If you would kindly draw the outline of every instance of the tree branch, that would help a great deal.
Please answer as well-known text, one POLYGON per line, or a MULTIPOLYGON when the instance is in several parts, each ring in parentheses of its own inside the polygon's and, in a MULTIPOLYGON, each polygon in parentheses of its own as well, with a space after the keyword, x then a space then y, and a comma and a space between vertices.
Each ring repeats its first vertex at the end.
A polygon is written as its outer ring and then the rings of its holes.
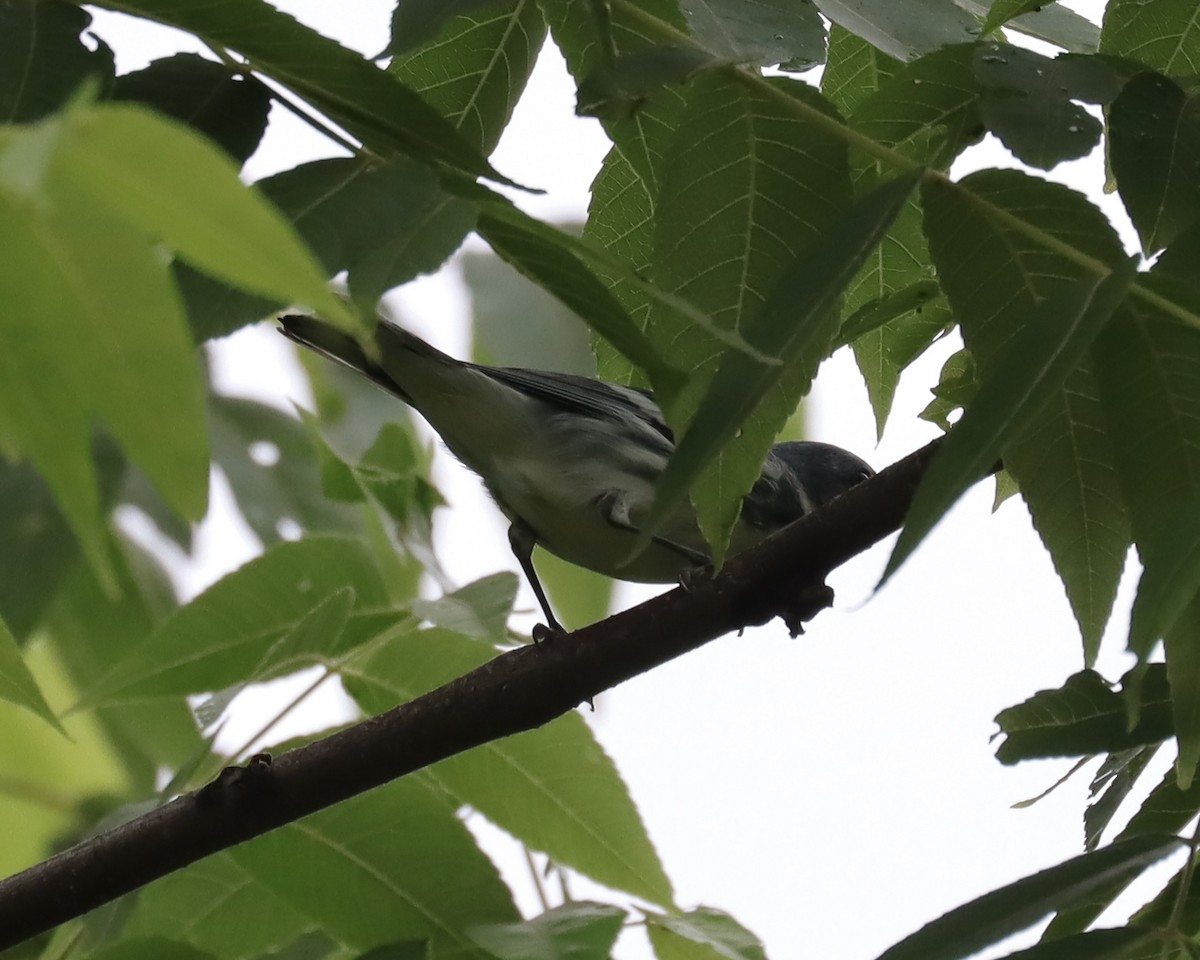
POLYGON ((477 669, 407 703, 274 759, 261 755, 242 768, 227 768, 211 783, 0 882, 0 949, 12 946, 198 860, 474 746, 544 724, 615 685, 727 633, 781 615, 795 625, 828 572, 900 528, 918 482, 940 441, 935 441, 755 547, 731 559, 719 574, 671 592, 586 628, 501 654, 477 669))

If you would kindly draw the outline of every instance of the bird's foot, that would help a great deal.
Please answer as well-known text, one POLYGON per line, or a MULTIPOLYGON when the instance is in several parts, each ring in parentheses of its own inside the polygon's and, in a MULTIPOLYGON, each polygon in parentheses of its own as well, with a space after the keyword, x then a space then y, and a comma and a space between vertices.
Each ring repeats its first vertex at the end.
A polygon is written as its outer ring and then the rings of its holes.
POLYGON ((796 596, 788 600, 781 608, 779 615, 789 630, 790 635, 794 638, 804 633, 803 623, 812 619, 824 609, 832 607, 834 598, 834 590, 823 582, 809 584, 802 588, 796 596))
POLYGON ((539 623, 534 626, 531 632, 531 639, 535 645, 551 638, 565 634, 567 631, 561 625, 555 622, 548 624, 539 623))
POLYGON ((711 563, 705 562, 695 564, 684 569, 679 576, 680 586, 688 593, 693 592, 713 576, 715 572, 711 563))

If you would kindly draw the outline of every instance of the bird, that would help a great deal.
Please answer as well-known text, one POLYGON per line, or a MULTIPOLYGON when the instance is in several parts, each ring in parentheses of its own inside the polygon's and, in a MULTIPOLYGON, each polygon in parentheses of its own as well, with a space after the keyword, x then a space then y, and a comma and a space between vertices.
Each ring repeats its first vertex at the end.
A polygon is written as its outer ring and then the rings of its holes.
MULTIPOLYGON (((374 331, 374 349, 369 352, 357 339, 315 317, 295 314, 278 317, 280 332, 293 341, 362 374, 421 414, 455 457, 478 476, 507 520, 509 544, 547 620, 545 631, 535 628, 534 636, 565 632, 552 609, 532 561, 536 545, 569 562, 621 581, 676 584, 711 566, 711 556, 690 502, 681 502, 637 551, 659 478, 675 446, 673 433, 651 391, 575 374, 479 364, 454 359, 394 322, 381 317, 374 331)), ((875 474, 866 461, 835 445, 814 441, 783 441, 771 446, 757 480, 744 499, 728 552, 734 555, 875 474)))

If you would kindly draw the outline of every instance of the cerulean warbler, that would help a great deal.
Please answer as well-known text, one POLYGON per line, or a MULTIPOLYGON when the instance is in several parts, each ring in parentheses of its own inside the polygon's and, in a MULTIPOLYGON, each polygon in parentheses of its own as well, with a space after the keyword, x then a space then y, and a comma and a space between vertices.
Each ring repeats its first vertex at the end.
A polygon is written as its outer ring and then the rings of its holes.
MULTIPOLYGON (((313 317, 291 315, 279 320, 287 337, 360 372, 419 411, 458 459, 479 475, 508 521, 510 545, 529 581, 552 630, 561 631, 532 563, 535 544, 570 562, 617 579, 653 583, 677 582, 692 570, 709 565, 710 555, 690 503, 682 502, 653 535, 645 549, 635 553, 640 523, 649 512, 657 481, 674 448, 674 438, 651 392, 578 375, 467 363, 452 358, 397 325, 381 319, 375 334, 379 360, 371 360, 355 339, 313 317)), ((774 444, 750 493, 744 498, 740 518, 733 532, 729 552, 738 553, 874 474, 870 465, 840 447, 812 441, 791 441, 774 444)))

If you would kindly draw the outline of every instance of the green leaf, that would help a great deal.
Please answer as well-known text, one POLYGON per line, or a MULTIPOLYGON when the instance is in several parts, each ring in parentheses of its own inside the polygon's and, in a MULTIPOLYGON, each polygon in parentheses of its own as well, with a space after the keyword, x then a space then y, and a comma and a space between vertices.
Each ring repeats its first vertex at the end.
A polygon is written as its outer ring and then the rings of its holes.
POLYGON ((91 15, 74 4, 52 0, 32 3, 21 0, 4 0, 0 5, 0 123, 27 123, 41 119, 61 107, 87 78, 96 78, 104 89, 111 84, 114 72, 113 51, 102 41, 97 41, 94 50, 82 43, 81 34, 92 22, 91 15))
POLYGON ((521 923, 482 925, 468 930, 470 938, 499 960, 607 960, 625 919, 625 911, 617 907, 584 901, 572 901, 521 923))
POLYGON ((1149 835, 1110 845, 1103 849, 1074 858, 991 892, 944 915, 881 954, 879 960, 955 960, 969 955, 1031 925, 1049 913, 1071 906, 1113 882, 1134 876, 1152 864, 1181 848, 1183 842, 1174 836, 1149 835))
POLYGON ((366 640, 403 616, 386 612, 387 594, 370 556, 356 541, 316 537, 279 545, 226 576, 172 616, 153 636, 133 650, 86 694, 86 703, 108 703, 224 689, 243 680, 252 673, 323 660, 366 640), (351 590, 360 624, 334 649, 326 638, 314 637, 306 649, 290 649, 286 661, 263 660, 276 645, 334 593, 351 590))
POLYGON ((88 956, 100 960, 215 960, 215 956, 189 945, 165 938, 155 938, 139 939, 123 937, 120 942, 105 945, 89 952, 88 956))
POLYGON ((1200 781, 1194 779, 1188 789, 1180 789, 1175 769, 1168 769, 1162 779, 1153 789, 1130 819, 1116 839, 1123 839, 1150 834, 1161 834, 1182 831, 1200 810, 1200 781))
MULTIPOLYGON (((847 120, 850 127, 918 162, 936 168, 946 168, 961 151, 985 132, 978 109, 980 90, 972 68, 975 46, 955 45, 938 51, 897 69, 880 84, 879 90, 861 101, 847 120)), ((874 160, 865 168, 879 176, 888 173, 878 161, 874 160)))
MULTIPOLYGON (((815 295, 790 298, 783 319, 783 301, 791 296, 798 261, 825 241, 850 201, 850 183, 844 144, 821 123, 794 108, 793 100, 827 116, 833 108, 803 83, 780 79, 750 86, 722 73, 703 76, 690 86, 687 110, 662 171, 662 189, 656 213, 651 273, 657 285, 699 307, 718 328, 736 333, 772 362, 749 361, 741 366, 716 338, 677 315, 651 307, 648 332, 658 347, 691 376, 683 397, 655 382, 656 394, 677 434, 699 413, 702 387, 710 379, 712 391, 726 374, 714 375, 723 362, 755 373, 735 391, 739 434, 732 444, 733 430, 715 438, 692 462, 667 467, 668 488, 660 487, 652 525, 708 470, 692 492, 703 532, 714 549, 718 565, 739 512, 741 500, 757 478, 768 448, 808 388, 817 363, 827 351, 836 321, 829 289, 819 283, 815 295), (804 355, 787 351, 776 326, 800 332, 791 342, 798 345, 809 337, 804 355)), ((682 448, 685 456, 708 427, 702 427, 694 438, 690 426, 682 448)))
POLYGON ((1141 238, 1144 254, 1152 255, 1175 239, 1200 216, 1200 89, 1186 91, 1165 76, 1149 73, 1131 79, 1113 103, 1109 113, 1110 135, 1109 155, 1120 194, 1141 238))
POLYGON ((1138 954, 1130 952, 1140 947, 1152 947, 1156 954, 1162 942, 1160 932, 1149 927, 1127 927, 1094 929, 1060 939, 1047 940, 1035 946, 1006 955, 1002 960, 1125 960, 1138 954))
POLYGON ((1113 752, 1162 741, 1172 735, 1171 697, 1163 664, 1150 666, 1139 692, 1142 708, 1137 725, 1130 729, 1128 723, 1132 678, 1127 675, 1122 692, 1118 693, 1097 673, 1088 669, 1072 675, 1060 689, 1040 691, 1023 703, 1001 711, 995 719, 1006 738, 996 750, 997 759, 1006 764, 1044 757, 1079 756, 1113 752))
MULTIPOLYGON (((541 7, 555 39, 577 84, 582 85, 589 76, 620 58, 632 56, 651 48, 678 44, 687 27, 678 3, 673 0, 641 0, 636 4, 618 4, 605 11, 612 18, 603 30, 594 5, 573 0, 542 0, 541 7)), ((680 90, 666 88, 648 99, 631 117, 603 119, 605 130, 642 189, 654 196, 657 192, 658 173, 684 105, 680 90)))
POLYGON ((993 133, 1025 164, 1049 170, 1063 161, 1086 156, 1099 143, 1101 124, 1076 102, 1084 91, 1070 82, 1072 61, 1053 60, 1012 45, 992 42, 981 44, 974 55, 974 71, 983 91, 980 107, 981 117, 993 133))
POLYGON ((234 77, 227 66, 190 53, 182 53, 154 61, 142 70, 126 73, 115 79, 113 100, 140 103, 185 124, 223 148, 236 161, 243 164, 257 148, 266 129, 271 100, 269 89, 252 75, 234 77))
POLYGON ((1085 849, 1092 850, 1097 848, 1104 832, 1110 824, 1116 812, 1127 797, 1148 763, 1158 751, 1158 745, 1149 745, 1116 752, 1106 757, 1090 785, 1088 805, 1084 813, 1085 849))
POLYGON ((26 665, 20 649, 5 623, 0 618, 0 698, 25 708, 41 718, 66 737, 66 732, 62 727, 57 717, 46 701, 35 679, 26 665))
MULTIPOLYGON (((75 698, 146 638, 178 607, 165 571, 150 554, 125 539, 116 557, 118 595, 108 595, 86 565, 77 564, 61 585, 41 625, 74 686, 69 696, 75 698)), ((123 767, 129 786, 141 796, 150 796, 160 788, 163 769, 178 770, 204 747, 190 709, 182 696, 141 703, 126 703, 97 709, 93 715, 123 767)))
POLYGON ((507 640, 507 620, 511 614, 518 585, 517 577, 512 572, 499 572, 476 581, 436 600, 415 600, 409 605, 415 615, 432 624, 450 631, 478 639, 499 643, 507 640))
MULTIPOLYGON (((612 888, 624 890, 653 903, 668 905, 672 900, 671 887, 629 794, 614 766, 578 713, 569 713, 537 729, 489 743, 437 763, 425 773, 442 793, 475 809, 533 849, 612 888)), ((367 713, 377 713, 412 699, 482 664, 496 654, 494 646, 437 629, 410 632, 373 651, 368 658, 352 663, 341 671, 346 689, 367 713)))
MULTIPOLYGON (((835 306, 840 293, 893 222, 916 183, 916 175, 894 179, 859 201, 826 232, 818 246, 788 265, 748 330, 758 348, 785 361, 784 369, 758 364, 742 354, 728 353, 709 386, 706 395, 660 478, 648 527, 652 528, 682 496, 716 453, 741 429, 743 444, 752 424, 743 425, 762 399, 786 374, 805 392, 835 333, 837 318, 835 306)), ((723 502, 709 513, 705 530, 711 541, 717 528, 726 534, 740 511, 740 499, 756 477, 767 448, 781 423, 771 422, 762 433, 760 445, 749 448, 752 470, 743 472, 745 484, 726 492, 738 495, 732 506, 723 502), (719 529, 712 519, 717 509, 723 512, 719 529)), ((696 497, 699 512, 708 505, 700 495, 696 497)))
POLYGON ((816 4, 822 13, 832 21, 864 39, 883 52, 899 60, 909 61, 950 44, 970 42, 981 33, 980 21, 950 0, 912 0, 899 4, 892 0, 816 0, 816 4))
MULTIPOLYGON (((457 128, 467 141, 487 155, 495 148, 533 69, 547 30, 536 0, 490 0, 482 10, 463 11, 439 24, 440 32, 427 35, 428 42, 414 50, 413 31, 403 21, 421 10, 443 18, 461 4, 437 1, 425 4, 404 3, 397 5, 393 17, 393 59, 387 70, 416 92, 457 128), (403 49, 397 45, 398 26, 407 37, 403 49)), ((473 7, 478 0, 464 0, 473 7)))
POLYGON ((470 174, 504 180, 452 126, 416 94, 365 59, 260 0, 239 0, 238 15, 232 18, 226 8, 199 0, 106 0, 105 7, 154 20, 194 34, 206 42, 234 50, 246 57, 251 68, 290 88, 377 153, 388 156, 396 149, 426 163, 442 162, 470 174))
POLYGON ((252 292, 306 304, 352 331, 357 323, 327 287, 320 267, 277 212, 240 182, 236 167, 224 153, 187 128, 133 105, 102 105, 74 114, 64 136, 55 171, 67 183, 96 197, 133 225, 164 241, 193 265, 252 292))
MULTIPOLYGON (((472 205, 445 192, 430 169, 400 155, 382 163, 370 163, 352 157, 315 160, 256 182, 256 188, 279 209, 317 256, 327 277, 347 270, 352 294, 366 316, 373 316, 378 298, 384 291, 437 268, 451 255, 474 224, 475 213, 472 205)), ((180 264, 178 278, 198 340, 223 335, 283 308, 285 302, 246 295, 180 264)))
POLYGON ((901 67, 901 63, 883 53, 861 38, 837 24, 833 24, 829 34, 827 62, 821 78, 821 91, 835 106, 843 116, 851 116, 866 98, 875 93, 901 67))
POLYGON ((222 957, 254 957, 293 941, 313 925, 311 921, 295 910, 242 868, 228 851, 222 851, 157 880, 140 891, 132 912, 122 932, 127 937, 169 936, 222 957))
POLYGON ((969 350, 963 349, 954 353, 945 361, 939 375, 939 382, 930 390, 934 398, 919 415, 920 419, 933 423, 947 433, 953 428, 949 417, 954 411, 966 407, 978 391, 978 380, 974 360, 969 350))
POLYGON ((301 422, 271 406, 246 399, 211 394, 208 405, 214 462, 220 467, 234 495, 239 511, 265 546, 304 531, 329 533, 358 531, 362 525, 357 513, 329 500, 323 492, 310 437, 301 422))
POLYGON ((709 907, 701 907, 687 913, 675 915, 646 914, 647 930, 658 960, 766 960, 764 949, 758 938, 729 915, 709 907))
MULTIPOLYGON (((1117 265, 1127 258, 1107 218, 1079 194, 1018 172, 993 170, 967 176, 959 185, 930 184, 923 194, 927 233, 941 283, 960 322, 963 336, 978 366, 981 382, 990 379, 1008 345, 1044 301, 1057 297, 1060 290, 1094 276, 1102 264, 1117 265), (1064 244, 1096 261, 1090 268, 1080 264, 1054 244, 1064 244), (981 277, 979 263, 989 264, 981 277), (1019 230, 1013 220, 1028 225, 1019 230)), ((1101 383, 1087 358, 1076 367, 1027 428, 1005 443, 1003 464, 1017 480, 1038 532, 1063 582, 1083 638, 1085 662, 1093 663, 1123 569, 1130 536, 1107 417, 1100 403, 1101 383)), ((1097 347, 1119 323, 1114 321, 1097 341, 1097 347)))
POLYGON ((985 16, 984 32, 990 32, 1002 25, 1076 53, 1091 54, 1096 52, 1100 43, 1100 30, 1092 21, 1059 3, 1039 0, 994 0, 991 4, 977 0, 959 0, 960 6, 980 16, 985 16))
POLYGON ((1108 427, 1112 433, 1123 490, 1144 570, 1139 592, 1147 595, 1135 602, 1136 616, 1131 620, 1130 649, 1144 659, 1173 616, 1198 588, 1190 545, 1178 536, 1196 525, 1200 508, 1200 452, 1196 448, 1200 425, 1195 404, 1200 395, 1200 331, 1175 322, 1139 301, 1131 300, 1126 315, 1118 317, 1098 340, 1094 351, 1108 427))
POLYGON ((941 292, 932 276, 919 201, 914 195, 903 207, 883 240, 868 256, 857 276, 852 280, 843 299, 844 320, 838 336, 839 343, 852 341, 856 361, 866 384, 876 423, 877 432, 881 437, 902 371, 954 321, 943 296, 931 300, 931 294, 941 292))
MULTIPOLYGON (((1200 585, 1200 501, 1182 504, 1172 521, 1154 541, 1140 579, 1132 610, 1129 637, 1129 648, 1145 656, 1160 638, 1170 635, 1180 617, 1197 596, 1200 585)), ((1176 645, 1181 643, 1184 632, 1175 629, 1176 645)))
POLYGON ((1027 12, 1039 10, 1046 5, 1045 0, 993 0, 988 11, 983 27, 983 33, 990 33, 1014 18, 1027 12))
POLYGON ((784 69, 804 71, 825 61, 825 33, 818 11, 811 3, 797 3, 790 0, 698 0, 684 5, 684 13, 693 38, 708 51, 729 62, 758 65, 782 64, 784 69))
POLYGON ((1101 33, 1100 52, 1131 58, 1167 75, 1186 76, 1196 75, 1200 63, 1200 31, 1197 27, 1194 3, 1190 0, 1156 0, 1151 5, 1137 0, 1111 0, 1106 4, 1101 33))
POLYGON ((986 474, 1009 443, 1029 425, 1075 370, 1093 341, 1123 301, 1134 275, 1132 263, 1102 278, 1087 278, 1042 302, 1023 327, 1015 331, 987 373, 978 392, 924 474, 880 583, 886 582, 969 486, 986 474))
POLYGON ((723 65, 725 61, 701 47, 685 44, 668 44, 650 48, 617 58, 587 76, 578 86, 576 114, 580 116, 591 116, 610 121, 633 118, 640 111, 649 97, 664 88, 676 87, 702 72, 723 65))
POLYGON ((5 365, 0 380, 0 434, 26 453, 46 479, 95 569, 110 571, 90 450, 93 417, 104 422, 174 510, 195 520, 204 514, 207 496, 208 455, 202 409, 202 385, 183 318, 160 251, 151 237, 110 206, 111 198, 98 198, 61 179, 57 168, 80 148, 71 124, 50 122, 17 135, 0 154, 0 232, 13 247, 0 263, 0 349, 5 365), (52 152, 31 165, 30 149, 50 140, 52 152), (32 186, 32 195, 13 194, 14 176, 21 192, 32 186))
POLYGON ((353 948, 363 950, 399 940, 427 939, 435 956, 452 950, 460 957, 483 957, 471 942, 467 930, 479 924, 516 922, 520 918, 500 877, 455 814, 455 806, 422 779, 408 777, 383 786, 237 846, 229 853, 239 866, 296 911, 353 948))
POLYGON ((1200 594, 1193 594, 1193 598, 1164 635, 1167 672, 1170 683, 1173 718, 1178 745, 1178 752, 1175 765, 1177 782, 1180 789, 1186 791, 1192 785, 1197 766, 1200 762, 1200 636, 1200 594))
MULTIPOLYGON (((45 479, 29 463, 12 463, 0 457, 0 615, 18 638, 26 639, 80 554, 79 546, 45 479)), ((124 464, 112 443, 93 445, 102 504, 110 501, 124 464)))
POLYGON ((399 4, 393 12, 390 25, 390 43, 386 53, 398 55, 435 39, 454 21, 466 19, 470 16, 480 18, 484 11, 497 6, 497 0, 406 0, 404 4, 399 4))

